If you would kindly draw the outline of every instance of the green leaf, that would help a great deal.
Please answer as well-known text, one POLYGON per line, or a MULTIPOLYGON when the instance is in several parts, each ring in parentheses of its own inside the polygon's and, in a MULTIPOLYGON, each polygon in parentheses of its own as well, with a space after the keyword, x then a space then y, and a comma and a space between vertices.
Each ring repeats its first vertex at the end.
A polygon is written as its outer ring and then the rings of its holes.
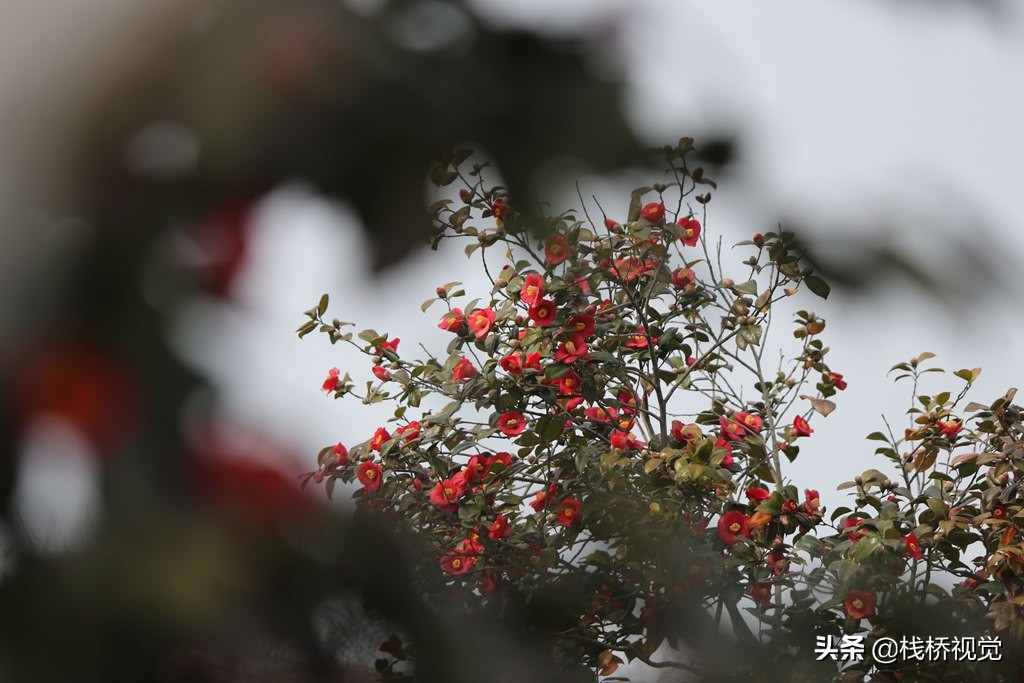
POLYGON ((752 296, 757 295, 757 284, 755 280, 750 280, 740 284, 733 285, 733 289, 742 293, 752 296))
POLYGON ((803 281, 810 291, 822 298, 828 299, 831 289, 827 282, 820 277, 811 275, 804 278, 803 281))
POLYGON ((976 380, 981 373, 981 368, 975 368, 973 369, 962 369, 955 372, 954 375, 964 380, 969 384, 976 380))
POLYGON ((326 311, 328 307, 329 299, 329 295, 325 292, 321 297, 318 304, 317 309, 319 315, 323 316, 326 311))

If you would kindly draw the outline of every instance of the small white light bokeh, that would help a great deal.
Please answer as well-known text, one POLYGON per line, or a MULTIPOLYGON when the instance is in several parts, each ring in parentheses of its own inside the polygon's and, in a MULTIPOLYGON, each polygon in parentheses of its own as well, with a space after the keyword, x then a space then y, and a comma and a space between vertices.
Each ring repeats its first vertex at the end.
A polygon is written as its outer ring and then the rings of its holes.
POLYGON ((13 498, 15 523, 21 525, 20 532, 39 553, 57 555, 71 552, 86 543, 100 524, 103 514, 100 487, 100 465, 97 451, 69 422, 57 416, 42 415, 32 420, 24 429, 19 452, 19 473, 13 498))

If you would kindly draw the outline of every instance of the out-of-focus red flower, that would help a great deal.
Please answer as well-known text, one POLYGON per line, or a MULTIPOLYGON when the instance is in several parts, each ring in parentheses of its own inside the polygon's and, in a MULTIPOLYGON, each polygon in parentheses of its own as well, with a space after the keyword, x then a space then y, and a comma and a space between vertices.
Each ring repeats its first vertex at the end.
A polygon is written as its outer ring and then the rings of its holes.
POLYGON ((772 585, 768 583, 755 583, 750 586, 749 593, 752 598, 757 605, 764 607, 770 604, 772 596, 772 585))
POLYGON ((381 354, 385 351, 389 351, 396 354, 400 342, 400 338, 396 338, 392 340, 387 340, 380 345, 377 349, 378 354, 381 354))
POLYGON ((116 453, 120 444, 134 432, 141 417, 141 383, 130 372, 122 357, 112 350, 94 342, 35 339, 24 355, 11 364, 12 372, 9 385, 11 408, 21 425, 26 425, 39 416, 50 415, 63 420, 96 446, 97 455, 108 458, 116 453))
POLYGON ((340 442, 332 448, 332 452, 335 453, 337 465, 341 466, 347 464, 348 454, 347 448, 340 442))
POLYGON ((392 655, 394 657, 400 657, 403 646, 402 642, 396 634, 391 634, 387 640, 379 646, 379 651, 392 655))
POLYGON ((813 429, 809 425, 806 419, 799 415, 794 418, 793 429, 797 437, 804 437, 809 436, 813 433, 813 429))

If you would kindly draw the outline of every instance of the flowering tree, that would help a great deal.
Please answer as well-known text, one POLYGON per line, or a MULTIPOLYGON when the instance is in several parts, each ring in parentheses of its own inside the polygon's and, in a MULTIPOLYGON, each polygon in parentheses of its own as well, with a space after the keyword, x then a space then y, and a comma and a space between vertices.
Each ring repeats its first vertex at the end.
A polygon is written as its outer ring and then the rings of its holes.
MULTIPOLYGON (((466 166, 469 152, 456 152, 438 165, 431 177, 439 187, 461 186, 457 194, 432 204, 436 239, 467 238, 466 255, 479 257, 493 287, 470 301, 458 282, 445 285, 422 308, 444 307, 437 325, 453 335, 445 353, 418 356, 384 333, 345 331, 349 323, 326 319, 326 294, 298 330, 300 337, 318 330, 367 354, 373 378, 360 393, 350 374, 332 368, 322 388, 333 397, 394 404, 394 417, 360 442, 325 447, 308 479, 324 485, 331 496, 337 481, 354 482, 358 512, 373 511, 408 529, 423 547, 414 574, 429 602, 493 615, 524 609, 550 638, 552 654, 567 678, 625 680, 615 672, 627 660, 678 671, 682 680, 769 677, 772 670, 783 680, 940 679, 982 670, 979 660, 948 654, 957 638, 998 635, 1001 660, 984 669, 993 681, 1009 673, 1024 633, 1024 545, 1018 532, 1024 511, 1017 493, 1024 461, 1020 416, 1011 392, 991 405, 962 404, 979 370, 958 371, 963 391, 917 395, 928 353, 893 368, 913 385, 912 428, 871 434, 890 471, 869 470, 843 486, 855 492, 853 504, 827 513, 816 490, 798 491, 786 473, 847 381, 828 365, 822 318, 789 302, 829 295, 829 286, 807 266, 792 233, 767 231, 737 245, 746 258, 740 265, 723 263, 721 245, 703 230, 713 182, 686 163, 694 142, 686 137, 663 151, 671 182, 636 189, 626 217, 609 217, 597 203, 551 217, 541 233, 516 211, 516 200, 485 180, 484 165, 466 166), (946 638, 947 656, 885 658, 875 642, 916 636, 946 638), (780 325, 792 332, 782 354, 767 342, 780 325)), ((414 671, 417 649, 396 636, 382 646, 381 679, 388 680, 414 671)))

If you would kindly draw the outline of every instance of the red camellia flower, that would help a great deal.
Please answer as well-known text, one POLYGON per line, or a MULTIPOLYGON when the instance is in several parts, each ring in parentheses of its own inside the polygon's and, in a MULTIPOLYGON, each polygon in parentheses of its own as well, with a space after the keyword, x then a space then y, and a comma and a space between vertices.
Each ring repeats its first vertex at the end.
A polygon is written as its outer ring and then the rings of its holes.
POLYGON ((631 433, 619 430, 614 430, 610 436, 610 441, 613 448, 625 450, 633 450, 641 448, 646 444, 633 437, 631 433))
POLYGON ((686 443, 702 437, 702 433, 700 427, 694 423, 684 424, 678 420, 673 420, 671 426, 671 435, 677 442, 686 443))
POLYGON ((620 389, 616 395, 616 399, 619 403, 619 409, 623 415, 631 415, 635 414, 637 405, 637 400, 634 394, 630 391, 626 389, 620 389))
POLYGON ((384 427, 379 427, 376 431, 370 442, 370 446, 372 450, 380 452, 384 444, 391 439, 391 436, 384 427))
POLYGON ((562 395, 571 395, 577 393, 581 383, 581 379, 578 374, 573 371, 568 371, 559 381, 559 393, 562 395))
POLYGON ((804 512, 810 516, 815 517, 819 517, 823 514, 820 509, 820 496, 818 490, 805 489, 805 499, 801 507, 804 512))
POLYGON ((757 503, 768 499, 771 495, 768 490, 760 487, 755 488, 750 488, 745 491, 745 495, 751 503, 757 503))
POLYGON ((477 547, 478 545, 467 540, 462 542, 457 548, 442 559, 442 567, 445 572, 451 575, 459 575, 464 574, 472 569, 476 562, 479 551, 477 547))
POLYGON ((357 477, 361 484, 369 491, 376 491, 380 488, 382 476, 382 467, 377 463, 370 461, 365 461, 358 466, 357 473, 357 477))
POLYGON ((813 429, 809 425, 806 419, 801 416, 795 416, 793 424, 793 429, 797 437, 802 437, 809 436, 813 433, 813 429))
POLYGON ((634 257, 619 259, 614 262, 614 267, 612 271, 616 276, 627 282, 632 282, 642 275, 652 270, 652 262, 646 262, 634 257))
POLYGON ((540 352, 532 352, 527 355, 523 365, 523 370, 532 370, 538 372, 543 372, 540 363, 541 356, 540 352))
POLYGON ((758 416, 747 412, 739 411, 734 414, 733 419, 737 422, 753 432, 760 432, 763 426, 763 420, 758 416))
POLYGON ((530 503, 530 505, 534 510, 538 512, 546 508, 555 492, 555 485, 551 483, 547 489, 538 492, 530 503))
POLYGON ((457 510, 457 500, 463 496, 467 489, 467 484, 464 477, 459 474, 451 478, 443 480, 436 485, 429 496, 430 502, 447 512, 453 512, 457 510))
POLYGON ((332 451, 336 457, 337 465, 341 466, 347 464, 348 454, 348 449, 339 441, 332 449, 332 451))
POLYGON ((529 317, 538 325, 543 326, 549 326, 554 320, 557 310, 554 303, 549 300, 542 299, 530 307, 528 313, 529 317))
POLYGON ((743 439, 747 432, 745 427, 737 422, 730 420, 721 415, 719 419, 722 432, 722 437, 727 441, 739 441, 743 439))
POLYGON ((594 319, 591 315, 584 313, 570 317, 568 323, 568 327, 583 338, 588 338, 594 333, 595 327, 595 323, 594 319))
POLYGON ((648 339, 645 328, 641 327, 623 344, 627 347, 637 349, 644 349, 648 347, 648 339))
POLYGON ((497 224, 500 226, 503 222, 503 218, 509 213, 509 206, 501 199, 497 199, 491 206, 492 215, 497 219, 497 224))
POLYGON ((695 283, 695 274, 693 270, 688 268, 680 268, 672 272, 671 277, 673 286, 678 289, 682 289, 695 283))
POLYGON ((611 422, 617 419, 617 413, 614 408, 607 408, 600 406, 592 406, 585 409, 584 416, 589 420, 596 422, 611 422))
POLYGON ((876 597, 873 592, 856 589, 852 589, 847 592, 844 601, 844 609, 849 616, 855 619, 868 618, 875 615, 875 607, 876 597))
POLYGON ((495 465, 499 465, 498 471, 502 470, 511 466, 512 460, 511 454, 507 452, 498 452, 491 456, 487 460, 487 466, 489 471, 494 469, 495 465))
POLYGON ((559 506, 557 516, 558 522, 564 526, 571 526, 575 524, 580 510, 580 501, 575 498, 567 498, 562 500, 559 506))
POLYGON ((455 365, 452 372, 454 380, 459 382, 466 381, 475 377, 478 373, 476 369, 466 357, 462 357, 460 361, 455 365))
POLYGON ((641 217, 651 222, 656 223, 662 220, 665 215, 665 207, 663 203, 648 203, 642 208, 640 213, 641 217))
POLYGON ((495 319, 495 312, 490 307, 483 309, 478 309, 467 315, 468 325, 470 329, 478 339, 482 339, 487 336, 495 319))
POLYGON ((700 223, 695 219, 687 217, 688 218, 681 218, 677 221, 677 225, 681 228, 680 233, 680 237, 683 243, 688 246, 696 246, 701 230, 700 223))
POLYGON ((517 375, 523 373, 523 359, 521 353, 514 353, 499 359, 500 366, 508 373, 517 375))
POLYGON ((581 334, 577 334, 571 339, 560 344, 553 356, 554 360, 561 363, 570 364, 578 360, 587 356, 587 345, 581 334))
POLYGON ((335 367, 330 369, 328 376, 324 381, 322 386, 322 390, 328 393, 335 391, 340 382, 339 376, 340 372, 338 368, 335 367))
POLYGON ((460 308, 454 308, 442 316, 441 320, 438 325, 439 328, 445 330, 456 333, 462 330, 465 324, 465 318, 460 308))
POLYGON ((552 265, 557 265, 565 261, 568 256, 569 246, 565 237, 557 233, 553 233, 546 238, 545 247, 545 258, 546 262, 552 265))
POLYGON ((847 531, 847 538, 854 543, 858 542, 864 537, 865 533, 860 527, 861 520, 858 518, 850 517, 845 520, 843 526, 847 531))
POLYGON ((374 366, 372 369, 372 373, 379 379, 382 381, 386 381, 390 378, 390 374, 387 369, 382 366, 374 366))
POLYGON ((796 501, 791 499, 784 500, 782 507, 782 512, 789 513, 795 512, 799 509, 799 505, 796 501))
POLYGON ((826 375, 832 380, 833 385, 836 389, 841 391, 846 389, 848 385, 843 379, 843 375, 839 373, 830 372, 826 375))
POLYGON ((412 421, 405 425, 397 428, 395 434, 397 436, 401 436, 404 442, 408 443, 420 436, 421 430, 421 424, 417 421, 412 421))
POLYGON ((751 533, 749 517, 739 511, 733 510, 722 515, 718 523, 718 534, 720 539, 729 546, 736 543, 739 537, 749 537, 751 533))
POLYGON ((526 418, 521 412, 513 410, 501 414, 498 419, 496 425, 499 430, 508 437, 519 436, 526 428, 526 418))
POLYGON ((756 604, 763 607, 769 605, 772 597, 772 585, 768 583, 757 583, 750 586, 749 593, 756 604))
POLYGON ((543 297, 545 286, 545 282, 542 276, 538 274, 533 273, 526 275, 524 284, 520 292, 520 298, 523 302, 531 305, 536 303, 543 297))
POLYGON ((510 535, 508 518, 503 514, 499 514, 494 523, 489 527, 488 536, 493 540, 500 540, 510 535))
POLYGON ((940 428, 941 433, 948 438, 953 439, 962 430, 963 426, 962 422, 958 420, 952 420, 950 421, 937 421, 936 425, 940 428))
POLYGON ((909 556, 915 560, 921 560, 924 558, 919 540, 914 533, 910 533, 903 537, 908 556, 909 556))
POLYGON ((400 338, 396 338, 392 340, 386 341, 380 345, 377 349, 378 354, 382 354, 385 350, 393 353, 397 353, 397 349, 400 342, 400 338))

